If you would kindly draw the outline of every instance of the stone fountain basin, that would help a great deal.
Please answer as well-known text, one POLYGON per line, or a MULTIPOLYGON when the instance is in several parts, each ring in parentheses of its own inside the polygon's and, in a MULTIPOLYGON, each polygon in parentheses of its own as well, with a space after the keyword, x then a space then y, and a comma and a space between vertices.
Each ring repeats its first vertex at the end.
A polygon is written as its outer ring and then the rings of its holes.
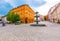
POLYGON ((29 26, 47 26, 44 24, 32 24, 29 26))

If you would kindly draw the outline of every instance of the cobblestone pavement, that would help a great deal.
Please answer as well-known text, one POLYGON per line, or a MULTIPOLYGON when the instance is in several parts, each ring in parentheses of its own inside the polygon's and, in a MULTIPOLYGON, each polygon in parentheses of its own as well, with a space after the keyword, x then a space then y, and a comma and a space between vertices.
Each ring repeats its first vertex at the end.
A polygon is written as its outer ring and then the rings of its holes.
POLYGON ((46 27, 38 27, 40 26, 34 27, 35 26, 30 26, 30 24, 25 24, 15 25, 11 24, 13 25, 7 25, 4 27, 3 28, 0 23, 0 27, 0 41, 60 41, 60 24, 53 23, 47 22, 41 22, 39 23, 43 23, 47 25, 46 27))

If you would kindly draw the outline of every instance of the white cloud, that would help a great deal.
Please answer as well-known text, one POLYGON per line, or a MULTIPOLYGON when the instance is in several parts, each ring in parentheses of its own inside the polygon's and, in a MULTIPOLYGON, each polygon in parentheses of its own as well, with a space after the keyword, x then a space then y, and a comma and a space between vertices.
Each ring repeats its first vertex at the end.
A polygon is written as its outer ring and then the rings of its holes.
MULTIPOLYGON (((56 4, 60 2, 60 0, 42 0, 45 1, 47 2, 43 5, 38 7, 31 7, 35 9, 34 10, 39 12, 39 14, 44 15, 48 14, 49 9, 55 5, 56 4)), ((14 1, 10 0, 5 0, 5 1, 10 3, 11 5, 15 7, 14 1)), ((32 4, 29 2, 33 0, 27 0, 29 5, 30 4, 32 4)), ((39 1, 40 3, 41 0, 36 0, 34 1, 39 1)))
POLYGON ((38 10, 39 14, 43 15, 47 15, 50 8, 54 6, 56 4, 60 2, 60 0, 45 0, 47 3, 46 4, 39 7, 35 8, 37 12, 38 10))

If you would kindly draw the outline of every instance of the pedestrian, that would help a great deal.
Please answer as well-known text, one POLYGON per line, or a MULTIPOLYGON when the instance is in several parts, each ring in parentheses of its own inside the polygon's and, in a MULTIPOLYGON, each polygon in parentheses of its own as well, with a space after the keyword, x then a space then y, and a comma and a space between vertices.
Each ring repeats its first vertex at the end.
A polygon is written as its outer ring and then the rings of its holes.
POLYGON ((2 26, 6 26, 5 25, 4 15, 2 18, 2 26))

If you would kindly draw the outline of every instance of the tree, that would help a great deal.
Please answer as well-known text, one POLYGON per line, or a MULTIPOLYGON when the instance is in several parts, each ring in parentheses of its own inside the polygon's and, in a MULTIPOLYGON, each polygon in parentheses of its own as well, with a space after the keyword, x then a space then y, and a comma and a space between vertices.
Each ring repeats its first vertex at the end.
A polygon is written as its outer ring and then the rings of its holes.
POLYGON ((44 16, 44 20, 46 21, 46 16, 44 16))
POLYGON ((13 12, 9 12, 6 17, 7 17, 7 20, 12 22, 13 23, 17 23, 15 22, 20 21, 20 19, 19 15, 13 12))
POLYGON ((15 21, 20 21, 20 16, 17 14, 15 14, 15 21))
POLYGON ((1 19, 0 19, 1 22, 3 20, 1 19))
POLYGON ((11 15, 10 17, 11 12, 8 12, 8 14, 6 16, 7 21, 11 21, 11 15))
POLYGON ((20 18, 18 14, 14 14, 14 13, 10 16, 12 17, 11 20, 13 23, 17 23, 15 22, 20 21, 20 18))

